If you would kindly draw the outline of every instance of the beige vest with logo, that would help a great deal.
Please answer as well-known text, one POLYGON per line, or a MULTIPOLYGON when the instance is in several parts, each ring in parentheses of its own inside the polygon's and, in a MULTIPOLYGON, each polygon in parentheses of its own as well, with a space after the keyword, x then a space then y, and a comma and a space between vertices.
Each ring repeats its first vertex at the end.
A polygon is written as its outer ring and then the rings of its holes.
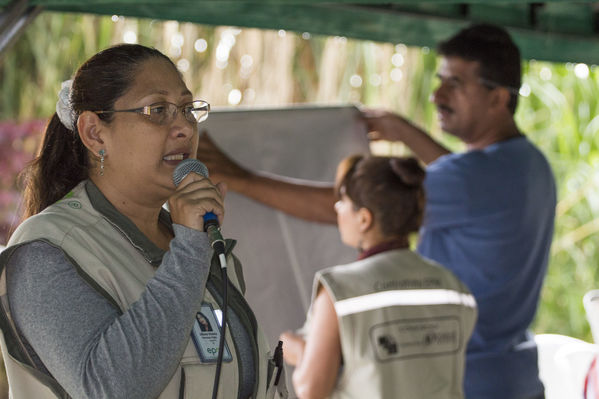
MULTIPOLYGON (((155 269, 118 229, 93 208, 85 191, 84 183, 80 183, 68 196, 49 207, 41 213, 26 220, 13 235, 7 247, 38 239, 42 239, 62 248, 79 268, 99 285, 114 301, 123 312, 142 295, 148 280, 152 278, 155 269)), ((24 364, 13 356, 19 343, 5 331, 0 340, 11 392, 14 399, 49 398, 64 397, 56 383, 40 372, 24 364)), ((177 369, 159 399, 180 399, 181 374, 184 369, 185 381, 184 398, 211 398, 216 364, 202 364, 193 343, 190 338, 177 369)), ((233 354, 233 362, 223 362, 218 398, 227 399, 236 398, 239 380, 237 358, 234 352, 235 345, 227 328, 226 342, 233 354)), ((267 378, 270 353, 263 333, 258 328, 257 339, 257 372, 258 384, 256 398, 274 397, 274 390, 270 388, 267 397, 267 378)), ((6 324, 13 326, 7 303, 5 269, 0 277, 0 294, 4 311, 2 315, 6 322, 1 324, 6 331, 6 324)), ((240 285, 234 266, 228 268, 228 275, 233 285, 239 290, 240 285)), ((211 304, 215 310, 221 308, 206 288, 203 301, 211 304)), ((235 264, 230 252, 227 257, 229 266, 235 264)))
POLYGON ((314 296, 320 285, 324 286, 334 302, 339 324, 343 361, 342 370, 331 399, 367 398, 412 399, 416 398, 439 399, 463 399, 464 357, 467 343, 475 323, 476 315, 476 304, 468 289, 448 270, 408 250, 393 250, 377 254, 353 263, 329 268, 317 273, 314 283, 314 296))

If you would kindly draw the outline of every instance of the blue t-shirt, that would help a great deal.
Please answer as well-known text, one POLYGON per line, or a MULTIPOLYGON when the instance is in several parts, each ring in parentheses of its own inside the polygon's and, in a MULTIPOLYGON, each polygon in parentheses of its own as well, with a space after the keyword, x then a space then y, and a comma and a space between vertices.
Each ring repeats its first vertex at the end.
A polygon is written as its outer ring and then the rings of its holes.
POLYGON ((537 352, 536 347, 527 330, 535 315, 546 270, 553 231, 556 201, 555 184, 551 169, 541 152, 524 137, 522 136, 490 145, 483 150, 443 156, 429 165, 425 182, 427 193, 427 203, 418 252, 452 270, 469 288, 477 300, 479 311, 477 323, 467 349, 465 388, 466 398, 505 399, 527 397, 543 392, 543 386, 538 376, 537 352))

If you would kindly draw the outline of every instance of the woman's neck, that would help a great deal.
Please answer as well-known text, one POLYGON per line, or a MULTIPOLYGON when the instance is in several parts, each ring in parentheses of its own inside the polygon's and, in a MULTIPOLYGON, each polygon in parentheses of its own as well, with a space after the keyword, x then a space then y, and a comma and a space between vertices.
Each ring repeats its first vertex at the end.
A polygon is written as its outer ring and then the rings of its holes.
POLYGON ((392 242, 400 243, 401 246, 409 247, 409 241, 407 235, 386 235, 379 229, 377 225, 373 225, 368 231, 364 232, 361 238, 361 241, 358 249, 361 251, 365 251, 377 246, 385 243, 392 242))
POLYGON ((358 259, 363 259, 376 254, 387 251, 397 249, 409 249, 409 240, 405 237, 393 237, 395 238, 390 238, 385 241, 378 242, 377 244, 368 247, 361 250, 358 259))
POLYGON ((171 230, 167 226, 160 222, 159 214, 160 216, 161 207, 157 209, 137 209, 131 212, 131 207, 127 207, 126 211, 118 207, 117 208, 119 211, 129 218, 144 235, 157 246, 165 251, 169 249, 169 244, 173 237, 171 230))
POLYGON ((116 188, 99 179, 92 179, 92 180, 110 203, 123 215, 130 219, 141 232, 151 241, 161 249, 168 250, 170 241, 173 237, 171 231, 159 221, 159 216, 164 202, 158 200, 153 202, 147 201, 137 201, 116 188))

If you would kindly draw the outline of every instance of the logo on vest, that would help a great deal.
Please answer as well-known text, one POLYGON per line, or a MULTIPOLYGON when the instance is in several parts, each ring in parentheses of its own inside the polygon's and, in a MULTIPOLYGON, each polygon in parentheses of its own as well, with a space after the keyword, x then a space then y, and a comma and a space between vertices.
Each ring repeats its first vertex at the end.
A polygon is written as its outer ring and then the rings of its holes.
POLYGON ((391 355, 397 353, 398 349, 397 348, 397 344, 395 340, 392 336, 388 335, 383 335, 378 337, 378 345, 384 349, 386 351, 388 355, 391 355))
POLYGON ((428 277, 425 278, 415 279, 389 280, 379 280, 374 283, 373 287, 375 291, 399 290, 410 289, 431 289, 440 288, 442 285, 440 278, 428 277))
POLYGON ((460 348, 462 335, 458 318, 454 317, 436 317, 430 318, 398 320, 373 326, 370 331, 371 344, 377 359, 381 362, 421 357, 444 355, 457 352, 460 348))
POLYGON ((72 201, 68 201, 67 204, 70 208, 75 209, 81 209, 82 206, 80 202, 76 200, 70 200, 72 201))

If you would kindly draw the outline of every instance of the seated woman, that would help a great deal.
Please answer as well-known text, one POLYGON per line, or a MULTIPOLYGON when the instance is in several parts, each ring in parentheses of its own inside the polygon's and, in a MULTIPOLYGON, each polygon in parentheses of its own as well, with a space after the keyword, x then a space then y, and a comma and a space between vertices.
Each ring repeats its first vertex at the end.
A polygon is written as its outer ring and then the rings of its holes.
POLYGON ((303 336, 288 332, 282 334, 286 361, 296 367, 293 377, 295 391, 300 399, 315 398, 463 398, 464 353, 476 319, 476 304, 468 289, 447 269, 409 250, 408 234, 418 230, 423 214, 425 195, 422 184, 425 173, 414 158, 392 158, 352 156, 341 162, 337 171, 336 190, 339 200, 335 205, 341 238, 344 243, 358 249, 360 253, 357 262, 325 269, 315 275, 313 297, 303 336))
MULTIPOLYGON (((203 227, 203 215, 212 211, 222 223, 224 188, 195 173, 189 173, 176 188, 172 172, 182 160, 195 157, 198 144, 198 123, 206 118, 210 105, 194 99, 173 62, 159 51, 139 45, 117 45, 96 54, 81 66, 71 84, 63 85, 56 111, 47 127, 39 156, 26 170, 26 218, 12 236, 0 262, 2 299, 0 325, 3 335, 3 353, 13 398, 209 398, 213 393, 220 333, 216 325, 223 298, 221 270, 203 227), (203 332, 196 316, 201 313, 214 328, 203 332), (170 213, 162 208, 168 202, 170 213)), ((226 254, 229 266, 229 311, 218 398, 266 398, 268 372, 268 347, 244 296, 239 262, 230 255, 234 242, 227 239, 226 254)))

